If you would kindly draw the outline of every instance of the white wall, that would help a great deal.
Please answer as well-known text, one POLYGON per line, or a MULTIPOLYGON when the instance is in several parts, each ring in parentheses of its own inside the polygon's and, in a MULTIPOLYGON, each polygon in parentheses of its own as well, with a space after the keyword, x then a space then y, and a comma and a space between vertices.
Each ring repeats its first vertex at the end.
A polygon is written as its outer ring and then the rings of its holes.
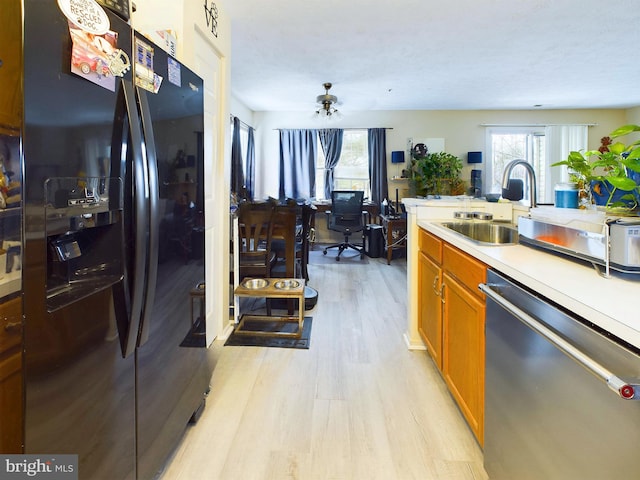
POLYGON ((178 0, 174 1, 166 0, 136 0, 136 11, 132 16, 132 27, 149 38, 159 44, 158 38, 155 32, 161 30, 170 30, 177 40, 177 52, 176 57, 181 61, 191 67, 192 65, 185 62, 183 52, 185 49, 184 38, 184 27, 183 23, 184 13, 184 8, 183 1, 178 0))
POLYGON ((231 115, 238 117, 242 121, 251 126, 255 128, 253 123, 254 121, 254 112, 252 111, 245 105, 233 95, 231 95, 230 102, 230 111, 231 115))
POLYGON ((388 173, 390 177, 399 173, 399 165, 390 164, 391 151, 407 149, 407 139, 445 138, 445 151, 462 158, 464 167, 462 178, 468 181, 471 168, 482 168, 482 165, 466 165, 467 151, 485 151, 485 128, 481 124, 595 124, 589 131, 589 148, 597 148, 600 144, 600 138, 629 121, 627 117, 640 118, 640 108, 629 110, 572 110, 482 111, 389 111, 343 112, 343 118, 335 122, 320 123, 312 117, 312 112, 253 112, 254 127, 258 129, 255 142, 261 146, 256 152, 256 192, 259 199, 270 195, 277 197, 278 189, 279 138, 277 128, 357 128, 388 127, 387 140, 388 173))
POLYGON ((627 123, 632 124, 640 125, 640 107, 637 107, 627 110, 627 123))

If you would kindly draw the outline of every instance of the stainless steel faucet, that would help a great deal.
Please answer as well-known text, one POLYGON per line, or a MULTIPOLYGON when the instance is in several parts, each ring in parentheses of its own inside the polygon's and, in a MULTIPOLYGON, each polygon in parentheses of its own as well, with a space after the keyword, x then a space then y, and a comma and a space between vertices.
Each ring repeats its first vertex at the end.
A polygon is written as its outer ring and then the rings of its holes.
POLYGON ((529 190, 530 204, 531 208, 535 208, 537 204, 536 200, 537 196, 536 181, 535 171, 532 165, 523 159, 518 159, 512 161, 505 166, 502 184, 502 189, 507 189, 509 185, 509 181, 511 173, 514 167, 520 165, 524 166, 529 176, 529 190))

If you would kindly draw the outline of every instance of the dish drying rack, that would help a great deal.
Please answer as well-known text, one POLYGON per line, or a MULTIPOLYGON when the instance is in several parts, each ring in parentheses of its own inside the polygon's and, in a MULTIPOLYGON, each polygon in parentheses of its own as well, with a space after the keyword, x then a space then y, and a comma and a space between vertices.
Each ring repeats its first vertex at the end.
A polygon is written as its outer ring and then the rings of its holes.
POLYGON ((628 268, 612 261, 612 248, 617 249, 613 256, 622 248, 615 239, 612 246, 612 226, 635 225, 640 225, 640 217, 626 217, 609 215, 604 211, 594 210, 563 209, 543 206, 530 209, 529 217, 520 217, 518 223, 518 230, 520 242, 580 259, 591 263, 597 272, 604 277, 610 277, 612 269, 627 273, 640 274, 640 269, 633 267, 628 268))

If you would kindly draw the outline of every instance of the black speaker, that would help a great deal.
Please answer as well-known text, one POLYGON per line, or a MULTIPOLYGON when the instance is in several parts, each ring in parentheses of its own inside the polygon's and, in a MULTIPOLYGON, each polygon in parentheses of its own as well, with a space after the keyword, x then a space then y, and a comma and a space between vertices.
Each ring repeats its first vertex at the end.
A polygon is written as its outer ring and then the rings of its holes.
POLYGON ((476 198, 482 197, 482 171, 474 169, 475 170, 471 170, 471 177, 470 181, 471 189, 471 194, 476 198))
POLYGON ((478 163, 482 163, 482 152, 478 151, 474 152, 468 152, 467 163, 470 164, 478 163))

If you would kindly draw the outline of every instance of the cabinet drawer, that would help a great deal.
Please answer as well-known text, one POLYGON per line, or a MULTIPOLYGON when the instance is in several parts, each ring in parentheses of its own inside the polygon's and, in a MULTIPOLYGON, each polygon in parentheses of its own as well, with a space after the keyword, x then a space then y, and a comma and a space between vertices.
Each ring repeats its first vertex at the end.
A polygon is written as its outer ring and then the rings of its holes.
POLYGON ((0 354, 21 344, 22 334, 22 307, 21 298, 17 297, 6 302, 0 305, 0 354))
POLYGON ((443 250, 443 260, 444 270, 457 279, 462 284, 468 288, 473 294, 484 299, 484 295, 478 290, 478 285, 485 282, 486 278, 486 265, 458 249, 445 243, 443 250))
POLYGON ((443 244, 442 240, 421 228, 419 230, 419 250, 423 252, 438 264, 442 263, 443 255, 442 257, 443 248, 443 244))

